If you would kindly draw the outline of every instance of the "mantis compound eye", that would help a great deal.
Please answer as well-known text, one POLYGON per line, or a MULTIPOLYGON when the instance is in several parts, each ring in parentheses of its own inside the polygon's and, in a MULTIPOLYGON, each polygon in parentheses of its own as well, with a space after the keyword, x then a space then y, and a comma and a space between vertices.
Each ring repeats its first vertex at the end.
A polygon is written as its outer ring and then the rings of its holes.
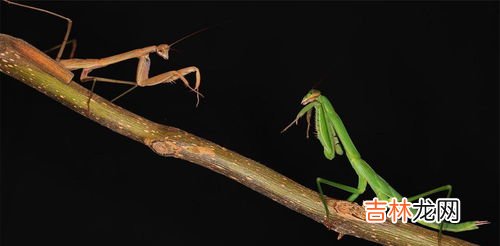
POLYGON ((320 91, 315 89, 311 89, 308 94, 312 97, 317 97, 321 95, 321 92, 320 91))

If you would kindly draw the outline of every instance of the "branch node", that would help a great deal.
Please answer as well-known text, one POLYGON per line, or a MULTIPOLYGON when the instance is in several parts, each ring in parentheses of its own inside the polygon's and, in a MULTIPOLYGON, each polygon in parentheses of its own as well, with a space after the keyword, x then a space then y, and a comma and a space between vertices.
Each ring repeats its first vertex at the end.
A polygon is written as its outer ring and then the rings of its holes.
POLYGON ((179 156, 178 155, 180 148, 174 143, 170 141, 160 140, 152 140, 146 139, 148 140, 145 140, 146 145, 150 147, 154 152, 162 156, 173 157, 179 156))

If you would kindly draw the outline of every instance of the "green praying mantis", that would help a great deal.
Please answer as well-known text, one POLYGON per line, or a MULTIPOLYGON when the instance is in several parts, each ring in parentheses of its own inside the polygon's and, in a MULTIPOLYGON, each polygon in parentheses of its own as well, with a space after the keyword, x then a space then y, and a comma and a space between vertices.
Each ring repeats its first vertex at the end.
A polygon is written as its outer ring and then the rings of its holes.
MULTIPOLYGON (((290 127, 306 114, 307 123, 308 123, 307 131, 309 131, 310 121, 312 114, 312 110, 315 109, 315 125, 317 136, 323 147, 324 154, 327 159, 332 160, 336 155, 341 155, 345 152, 350 163, 358 176, 358 186, 356 188, 321 178, 317 178, 316 182, 325 211, 327 219, 330 214, 322 187, 322 185, 328 185, 351 193, 347 200, 353 202, 357 197, 365 192, 367 185, 369 185, 376 195, 379 200, 388 200, 395 198, 400 202, 403 197, 392 186, 374 171, 368 163, 362 159, 360 154, 351 139, 342 121, 339 116, 335 111, 330 101, 317 90, 311 89, 303 98, 301 102, 304 106, 297 115, 294 121, 291 122, 282 132, 286 131, 290 127)), ((431 228, 439 230, 439 239, 442 231, 460 232, 478 229, 478 226, 490 223, 486 221, 470 221, 459 223, 428 223, 420 221, 418 223, 431 228)), ((438 192, 447 191, 447 198, 451 195, 452 185, 445 185, 411 197, 406 199, 411 202, 438 192)))

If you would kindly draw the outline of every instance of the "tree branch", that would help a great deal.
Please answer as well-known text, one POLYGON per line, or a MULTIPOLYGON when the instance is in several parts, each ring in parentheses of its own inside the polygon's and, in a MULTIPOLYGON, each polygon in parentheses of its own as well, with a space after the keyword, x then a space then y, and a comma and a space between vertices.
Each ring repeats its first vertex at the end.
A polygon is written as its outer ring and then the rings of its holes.
MULTIPOLYGON (((326 227, 339 233, 339 239, 344 235, 350 235, 381 244, 392 245, 428 245, 437 244, 437 232, 411 224, 396 223, 370 224, 365 221, 364 209, 355 203, 327 198, 331 216, 327 220, 325 216, 325 211, 318 194, 257 162, 236 153, 209 141, 174 127, 167 126, 155 123, 130 112, 92 93, 74 81, 68 82, 56 79, 53 74, 47 71, 46 59, 50 59, 41 52, 35 56, 39 59, 34 59, 28 54, 19 51, 19 47, 27 45, 31 49, 37 50, 24 41, 4 34, 0 34, 0 71, 32 87, 82 115, 122 135, 126 136, 147 146, 159 155, 178 158, 200 165, 230 178, 262 194, 287 207, 325 225, 326 227)), ((441 245, 474 245, 471 243, 448 236, 442 236, 441 245)))

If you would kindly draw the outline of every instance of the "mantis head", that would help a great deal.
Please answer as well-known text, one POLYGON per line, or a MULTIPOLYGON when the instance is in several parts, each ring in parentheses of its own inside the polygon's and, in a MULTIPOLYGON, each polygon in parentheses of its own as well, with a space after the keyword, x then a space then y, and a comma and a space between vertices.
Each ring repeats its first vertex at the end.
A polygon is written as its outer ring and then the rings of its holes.
POLYGON ((302 105, 306 105, 316 100, 321 94, 321 92, 317 90, 313 89, 311 89, 303 98, 301 102, 302 105))
POLYGON ((168 51, 169 53, 170 47, 168 44, 160 44, 162 45, 158 45, 156 49, 156 52, 158 55, 166 60, 168 60, 169 56, 168 51))

